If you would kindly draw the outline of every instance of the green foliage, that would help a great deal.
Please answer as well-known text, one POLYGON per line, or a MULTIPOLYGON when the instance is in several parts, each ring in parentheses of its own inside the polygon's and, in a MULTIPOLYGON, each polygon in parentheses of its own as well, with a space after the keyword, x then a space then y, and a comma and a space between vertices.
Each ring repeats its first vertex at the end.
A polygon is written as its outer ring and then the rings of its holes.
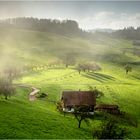
POLYGON ((127 137, 130 132, 128 132, 127 128, 126 128, 119 126, 117 121, 113 119, 110 119, 110 120, 106 122, 106 121, 102 123, 99 130, 95 130, 93 133, 93 138, 104 139, 123 139, 127 137))
POLYGON ((62 102, 60 101, 59 100, 56 104, 56 106, 60 113, 61 112, 62 114, 63 111, 62 102))
MULTIPOLYGON (((62 91, 65 90, 90 90, 86 87, 89 85, 94 86, 105 95, 103 97, 98 99, 97 102, 104 103, 118 104, 121 108, 121 110, 127 112, 139 120, 140 112, 140 101, 139 103, 140 95, 139 93, 140 89, 139 82, 140 78, 139 73, 140 68, 139 63, 140 59, 127 50, 123 56, 122 49, 133 48, 131 41, 119 39, 115 39, 97 34, 91 40, 93 41, 86 40, 87 36, 84 38, 73 36, 62 36, 58 34, 46 32, 23 30, 25 29, 18 29, 0 28, 0 53, 1 61, 0 68, 2 69, 4 64, 13 64, 19 67, 23 65, 28 68, 22 78, 14 79, 13 83, 34 86, 41 89, 42 92, 50 94, 49 96, 43 100, 37 100, 33 102, 28 102, 28 95, 30 91, 26 89, 18 89, 17 94, 7 101, 0 98, 0 137, 3 138, 24 139, 22 138, 31 139, 51 139, 55 138, 62 139, 92 139, 91 130, 92 128, 96 129, 102 119, 93 121, 89 119, 91 127, 84 124, 84 119, 82 123, 82 129, 77 129, 76 125, 76 120, 71 116, 64 116, 57 111, 55 102, 60 100, 62 91), (101 66, 101 71, 95 72, 86 72, 79 75, 76 70, 71 67, 67 69, 64 68, 54 69, 55 67, 48 69, 48 65, 51 60, 55 60, 62 59, 62 56, 66 56, 67 52, 79 52, 78 60, 84 59, 84 61, 91 60, 95 62, 101 66), (122 64, 129 63, 136 64, 130 76, 124 75, 124 69, 122 69, 122 64), (42 64, 44 68, 42 70, 42 64)), ((132 136, 128 138, 139 138, 140 134, 139 121, 138 122, 138 127, 136 128, 128 126, 132 132, 132 136)), ((118 125, 123 124, 120 121, 118 125)))
MULTIPOLYGON (((66 139, 74 139, 72 138, 79 139, 85 138, 87 139, 92 138, 90 131, 84 131, 80 129, 78 129, 75 126, 76 121, 71 116, 67 117, 66 117, 62 114, 59 113, 56 109, 56 105, 48 100, 49 99, 43 100, 37 100, 33 102, 28 101, 28 94, 30 90, 30 89, 22 87, 18 87, 17 90, 17 94, 14 95, 10 100, 6 100, 0 99, 0 129, 0 139, 4 138, 9 139, 13 138, 14 139, 66 139)), ((88 130, 89 128, 85 125, 83 124, 84 128, 88 130)))

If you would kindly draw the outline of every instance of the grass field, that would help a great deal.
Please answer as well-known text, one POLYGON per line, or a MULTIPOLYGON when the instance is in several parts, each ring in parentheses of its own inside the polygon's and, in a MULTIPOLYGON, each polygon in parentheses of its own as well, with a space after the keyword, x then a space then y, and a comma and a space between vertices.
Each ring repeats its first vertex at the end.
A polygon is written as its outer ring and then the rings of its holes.
MULTIPOLYGON (((60 54, 65 51, 78 51, 82 54, 79 58, 93 59, 95 61, 101 66, 102 70, 95 72, 83 72, 80 74, 72 66, 68 68, 63 67, 58 69, 52 67, 45 70, 36 70, 28 72, 14 81, 17 84, 23 84, 33 86, 48 94, 48 98, 41 100, 36 100, 32 102, 28 101, 29 88, 18 87, 16 94, 6 101, 2 96, 0 102, 0 138, 38 138, 43 139, 47 138, 49 139, 53 138, 66 139, 92 139, 92 131, 100 124, 101 120, 94 120, 90 121, 91 126, 87 126, 83 121, 81 129, 77 129, 77 122, 73 116, 65 116, 57 111, 56 106, 54 102, 60 100, 62 90, 88 90, 89 86, 95 87, 103 92, 104 96, 97 100, 97 103, 109 103, 118 104, 121 110, 128 113, 138 121, 138 127, 134 127, 126 124, 126 126, 132 133, 128 138, 140 138, 140 93, 139 95, 140 87, 140 77, 139 73, 140 67, 139 65, 132 65, 133 67, 132 72, 127 75, 125 74, 124 63, 131 62, 139 62, 140 58, 128 52, 124 56, 122 52, 123 48, 133 48, 131 41, 112 39, 107 37, 98 39, 91 41, 78 38, 66 37, 48 33, 20 30, 8 30, 9 36, 5 35, 1 36, 1 60, 5 53, 7 56, 14 55, 14 59, 10 60, 19 64, 15 59, 24 63, 31 63, 44 64, 48 61, 62 55, 60 54)), ((4 34, 6 29, 1 29, 0 32, 4 34)), ((7 57, 3 62, 7 62, 10 58, 7 57)))

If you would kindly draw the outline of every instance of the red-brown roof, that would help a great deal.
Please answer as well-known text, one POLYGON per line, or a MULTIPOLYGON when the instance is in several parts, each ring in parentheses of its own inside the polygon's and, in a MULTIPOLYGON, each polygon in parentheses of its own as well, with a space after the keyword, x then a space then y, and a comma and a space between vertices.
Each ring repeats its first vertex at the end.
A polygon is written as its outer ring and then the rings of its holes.
POLYGON ((97 104, 95 107, 95 109, 118 109, 118 105, 105 104, 97 104))
POLYGON ((63 91, 62 94, 62 99, 64 103, 65 108, 67 106, 77 106, 82 105, 91 106, 96 104, 96 97, 94 92, 92 91, 63 91))

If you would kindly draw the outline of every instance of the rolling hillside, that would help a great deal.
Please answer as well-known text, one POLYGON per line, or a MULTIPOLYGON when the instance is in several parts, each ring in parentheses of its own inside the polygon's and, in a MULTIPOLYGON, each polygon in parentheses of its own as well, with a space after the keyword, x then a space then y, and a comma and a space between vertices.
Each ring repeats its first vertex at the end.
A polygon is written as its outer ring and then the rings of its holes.
POLYGON ((90 121, 90 126, 88 126, 83 121, 81 129, 77 129, 77 122, 73 116, 65 116, 57 111, 55 102, 61 99, 61 92, 64 90, 88 90, 90 86, 95 87, 103 92, 105 95, 98 99, 96 103, 109 103, 118 104, 121 110, 126 112, 139 122, 137 127, 126 124, 124 124, 132 133, 128 138, 140 138, 139 130, 140 132, 140 101, 139 103, 140 95, 139 93, 140 89, 140 77, 139 73, 140 67, 139 63, 140 58, 129 51, 123 52, 124 48, 129 48, 133 49, 132 41, 120 39, 120 40, 111 38, 106 36, 95 35, 95 38, 89 40, 74 36, 64 36, 47 32, 32 31, 13 29, 0 29, 0 56, 1 62, 0 66, 1 68, 11 65, 21 67, 27 64, 32 65, 32 64, 45 65, 50 61, 56 59, 64 60, 66 53, 75 53, 77 62, 84 59, 93 61, 99 64, 102 69, 96 72, 83 72, 80 74, 74 69, 74 65, 67 68, 63 65, 59 68, 51 67, 44 69, 38 68, 31 71, 14 80, 14 84, 27 85, 33 86, 48 94, 48 98, 41 100, 36 100, 32 102, 28 101, 29 88, 18 87, 16 94, 6 101, 2 96, 0 100, 0 138, 31 138, 50 139, 54 138, 63 139, 92 139, 92 133, 96 128, 100 124, 101 120, 94 120, 90 121), (125 73, 124 65, 131 62, 132 68, 132 72, 127 75, 125 73))
POLYGON ((91 59, 97 61, 114 61, 124 61, 122 62, 130 61, 135 61, 135 59, 133 60, 133 56, 128 54, 124 55, 121 54, 124 49, 127 48, 131 48, 132 46, 131 41, 113 39, 106 36, 102 36, 97 34, 94 38, 89 40, 77 37, 78 36, 64 36, 47 32, 32 31, 2 28, 0 30, 0 50, 1 48, 0 56, 4 61, 15 60, 19 61, 19 63, 23 62, 24 63, 29 62, 34 63, 32 62, 46 63, 46 59, 47 60, 58 57, 57 58, 63 59, 66 54, 70 52, 72 53, 76 53, 77 57, 81 59, 81 58, 86 59, 91 59), (116 60, 120 58, 122 60, 116 60))

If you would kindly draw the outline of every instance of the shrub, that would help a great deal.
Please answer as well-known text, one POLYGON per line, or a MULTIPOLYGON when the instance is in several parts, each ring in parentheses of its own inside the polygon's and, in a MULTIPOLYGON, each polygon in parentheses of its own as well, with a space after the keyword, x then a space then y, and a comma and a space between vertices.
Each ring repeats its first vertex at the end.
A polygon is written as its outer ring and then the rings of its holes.
POLYGON ((37 96, 37 98, 44 98, 48 96, 46 93, 39 93, 37 96))
POLYGON ((63 106, 61 101, 58 101, 56 104, 57 109, 62 113, 63 111, 63 106))
POLYGON ((123 139, 127 137, 128 136, 128 132, 126 128, 119 126, 117 121, 113 119, 108 120, 107 122, 103 122, 98 130, 95 130, 93 133, 93 138, 104 139, 123 139))

